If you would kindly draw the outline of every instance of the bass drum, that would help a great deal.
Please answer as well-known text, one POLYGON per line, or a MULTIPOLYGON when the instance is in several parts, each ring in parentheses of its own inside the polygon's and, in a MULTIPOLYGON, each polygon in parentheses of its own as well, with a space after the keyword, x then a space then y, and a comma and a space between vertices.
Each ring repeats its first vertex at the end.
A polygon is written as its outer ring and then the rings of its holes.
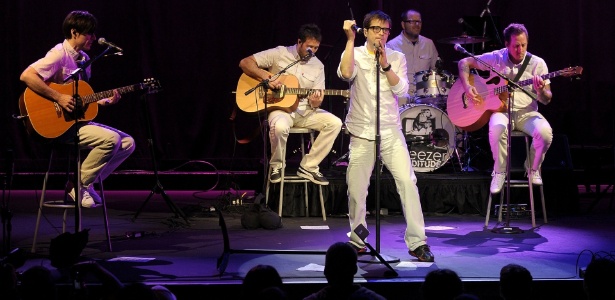
POLYGON ((451 157, 456 147, 457 130, 448 117, 441 109, 430 105, 420 105, 410 104, 400 108, 400 117, 402 125, 402 129, 405 136, 414 170, 418 172, 432 172, 444 165, 451 157))

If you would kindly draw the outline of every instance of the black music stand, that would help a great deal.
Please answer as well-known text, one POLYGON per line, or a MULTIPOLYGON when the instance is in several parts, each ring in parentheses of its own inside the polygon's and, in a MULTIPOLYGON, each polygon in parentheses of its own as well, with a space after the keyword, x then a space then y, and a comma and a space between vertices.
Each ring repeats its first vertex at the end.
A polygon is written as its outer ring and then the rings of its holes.
POLYGON ((133 223, 150 199, 154 194, 160 194, 163 198, 165 202, 169 207, 176 217, 181 217, 185 221, 187 225, 191 225, 187 217, 183 211, 175 204, 165 191, 160 181, 159 176, 157 158, 155 150, 153 137, 151 123, 149 113, 148 102, 144 93, 141 97, 143 99, 144 107, 144 113, 146 120, 147 129, 148 135, 148 146, 150 150, 152 156, 152 160, 155 182, 154 187, 152 188, 150 193, 139 209, 136 212, 132 219, 133 223))

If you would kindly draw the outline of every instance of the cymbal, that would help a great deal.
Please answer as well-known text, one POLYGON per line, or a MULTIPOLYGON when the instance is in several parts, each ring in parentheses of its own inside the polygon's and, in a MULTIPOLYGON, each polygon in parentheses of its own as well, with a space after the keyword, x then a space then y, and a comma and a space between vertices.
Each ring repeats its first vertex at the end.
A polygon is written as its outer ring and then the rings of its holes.
POLYGON ((470 44, 484 42, 489 40, 488 38, 477 36, 471 36, 463 35, 461 36, 451 37, 447 38, 443 38, 438 40, 439 43, 456 44, 470 44))

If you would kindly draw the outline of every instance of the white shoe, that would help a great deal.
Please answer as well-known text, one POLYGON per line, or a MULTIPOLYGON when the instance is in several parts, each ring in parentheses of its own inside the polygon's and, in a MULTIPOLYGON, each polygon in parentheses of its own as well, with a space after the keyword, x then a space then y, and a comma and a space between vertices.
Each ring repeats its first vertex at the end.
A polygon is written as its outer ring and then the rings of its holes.
POLYGON ((490 187, 490 191, 493 195, 500 192, 502 188, 506 178, 506 174, 504 173, 499 173, 494 171, 492 174, 492 179, 490 187))
MULTIPOLYGON (((90 185, 89 187, 82 186, 80 190, 82 194, 81 201, 81 206, 85 208, 94 208, 99 206, 103 203, 99 195, 94 191, 93 186, 94 185, 90 185)), ((73 187, 68 194, 72 201, 75 201, 75 190, 73 187)))
POLYGON ((532 184, 537 185, 539 186, 543 184, 543 182, 539 171, 537 170, 530 170, 532 171, 528 172, 528 176, 531 180, 532 184))

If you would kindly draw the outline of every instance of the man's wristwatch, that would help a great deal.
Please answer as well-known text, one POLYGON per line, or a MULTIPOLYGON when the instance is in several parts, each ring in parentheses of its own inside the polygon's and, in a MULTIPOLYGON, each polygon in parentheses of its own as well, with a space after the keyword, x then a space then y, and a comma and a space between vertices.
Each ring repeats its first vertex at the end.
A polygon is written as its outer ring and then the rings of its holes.
POLYGON ((391 70, 392 65, 390 63, 387 67, 383 68, 382 69, 383 72, 387 72, 387 71, 391 70))

